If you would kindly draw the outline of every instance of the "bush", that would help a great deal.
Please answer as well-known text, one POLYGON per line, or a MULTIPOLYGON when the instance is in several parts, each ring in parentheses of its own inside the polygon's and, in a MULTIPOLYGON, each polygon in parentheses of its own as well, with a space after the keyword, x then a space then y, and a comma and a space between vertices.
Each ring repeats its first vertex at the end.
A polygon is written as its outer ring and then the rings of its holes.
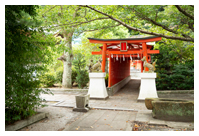
POLYGON ((89 80, 89 76, 87 70, 82 70, 77 72, 76 82, 78 83, 78 87, 82 89, 84 87, 85 87, 89 80))
POLYGON ((62 66, 58 68, 57 67, 55 75, 56 81, 58 83, 62 83, 63 73, 63 66, 62 66))
POLYGON ((5 8, 5 69, 5 124, 9 124, 21 119, 24 119, 30 116, 35 114, 37 108, 44 105, 40 102, 43 100, 39 97, 41 93, 48 93, 49 90, 45 89, 45 90, 39 88, 40 80, 35 80, 38 78, 32 75, 35 71, 39 72, 44 70, 46 64, 50 63, 51 55, 48 50, 49 47, 53 47, 53 38, 51 34, 47 36, 39 30, 37 31, 32 31, 35 25, 32 24, 40 22, 33 19, 32 17, 35 17, 36 13, 36 6, 30 5, 6 5, 5 8), (31 26, 26 25, 27 22, 31 23, 31 26), (50 42, 44 42, 49 39, 50 42), (31 31, 30 28, 33 28, 31 31), (26 12, 26 16, 24 15, 26 12))
POLYGON ((177 57, 176 54, 177 53, 171 52, 172 48, 172 47, 161 45, 159 49, 160 50, 160 54, 155 54, 153 57, 158 60, 157 61, 156 71, 155 71, 157 74, 156 82, 156 86, 157 90, 189 90, 194 88, 194 60, 192 59, 185 59, 182 61, 181 62, 182 59, 177 57))
POLYGON ((55 84, 57 82, 56 75, 56 73, 51 71, 52 72, 46 72, 46 73, 41 75, 38 77, 41 82, 41 86, 44 87, 52 87, 54 83, 55 84))
POLYGON ((73 68, 72 69, 72 86, 73 84, 76 80, 77 75, 77 71, 73 68))
POLYGON ((105 79, 106 88, 108 86, 108 82, 109 74, 107 72, 105 79))

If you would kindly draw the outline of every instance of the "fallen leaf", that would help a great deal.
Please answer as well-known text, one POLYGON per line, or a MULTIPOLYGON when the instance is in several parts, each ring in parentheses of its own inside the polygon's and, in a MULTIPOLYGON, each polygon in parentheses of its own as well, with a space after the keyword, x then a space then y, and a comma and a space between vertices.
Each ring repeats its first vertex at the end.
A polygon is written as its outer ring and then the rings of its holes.
POLYGON ((106 120, 105 118, 104 120, 106 120))
POLYGON ((127 120, 126 123, 128 122, 127 120))
POLYGON ((29 129, 26 129, 26 131, 29 131, 29 129))
POLYGON ((116 105, 115 104, 115 106, 116 106, 116 105))
POLYGON ((80 128, 80 126, 77 127, 80 128))
POLYGON ((93 128, 93 126, 90 127, 93 128))
POLYGON ((135 124, 134 127, 139 127, 138 124, 135 124))
POLYGON ((132 130, 137 131, 138 131, 138 128, 137 127, 132 130))
POLYGON ((79 128, 76 128, 77 131, 79 128))
POLYGON ((122 128, 119 130, 123 130, 123 128, 122 128))
POLYGON ((61 131, 65 128, 61 128, 59 129, 57 130, 60 131, 61 131))
POLYGON ((85 131, 85 129, 82 130, 85 131))
POLYGON ((111 127, 112 127, 112 126, 111 125, 111 127))

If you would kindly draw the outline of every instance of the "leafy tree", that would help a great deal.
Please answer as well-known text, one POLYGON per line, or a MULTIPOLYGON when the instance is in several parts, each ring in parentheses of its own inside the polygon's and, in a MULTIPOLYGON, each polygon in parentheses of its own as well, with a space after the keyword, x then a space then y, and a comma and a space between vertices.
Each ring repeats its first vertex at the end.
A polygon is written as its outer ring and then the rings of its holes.
POLYGON ((74 60, 73 63, 77 72, 76 82, 78 83, 79 88, 83 88, 88 83, 89 79, 87 70, 85 70, 86 64, 86 60, 85 60, 83 55, 80 53, 79 53, 74 56, 74 60))
POLYGON ((181 5, 183 6, 175 5, 177 6, 169 5, 135 5, 122 5, 100 6, 93 6, 83 5, 81 6, 89 9, 93 11, 91 13, 102 18, 107 18, 118 23, 118 25, 120 24, 131 30, 136 31, 138 31, 145 34, 153 35, 163 37, 169 39, 180 40, 185 41, 194 42, 194 6, 190 5, 181 5), (145 25, 145 28, 143 28, 143 25, 145 25))
POLYGON ((169 45, 159 41, 158 46, 155 47, 156 50, 157 48, 160 50, 160 54, 154 54, 151 59, 157 59, 156 74, 157 72, 156 84, 157 90, 176 90, 193 89, 194 87, 194 63, 193 46, 182 46, 182 41, 180 41, 180 48, 176 48, 176 46, 171 44, 169 45))
POLYGON ((40 89, 40 82, 37 77, 34 73, 40 72, 46 68, 46 64, 50 63, 51 57, 49 53, 48 48, 53 47, 54 43, 53 37, 50 35, 46 36, 41 30, 37 29, 40 23, 40 22, 35 19, 37 6, 30 6, 16 5, 18 6, 10 5, 6 5, 5 8, 5 118, 6 124, 11 123, 17 120, 22 119, 35 114, 35 109, 39 106, 45 106, 41 102, 42 98, 39 98, 40 93, 49 93, 49 91, 40 89))
POLYGON ((49 5, 44 6, 41 6, 39 10, 37 11, 40 16, 40 19, 44 21, 42 28, 43 28, 50 31, 58 31, 61 36, 62 34, 62 36, 64 40, 65 48, 64 52, 62 56, 57 59, 62 60, 64 69, 63 72, 62 87, 66 87, 70 88, 71 87, 72 61, 73 57, 72 42, 73 38, 78 37, 81 33, 85 32, 100 31, 107 30, 112 31, 115 27, 120 25, 117 24, 113 21, 107 20, 108 18, 101 17, 95 16, 89 11, 85 9, 78 5, 60 5, 62 6, 56 5, 49 5))

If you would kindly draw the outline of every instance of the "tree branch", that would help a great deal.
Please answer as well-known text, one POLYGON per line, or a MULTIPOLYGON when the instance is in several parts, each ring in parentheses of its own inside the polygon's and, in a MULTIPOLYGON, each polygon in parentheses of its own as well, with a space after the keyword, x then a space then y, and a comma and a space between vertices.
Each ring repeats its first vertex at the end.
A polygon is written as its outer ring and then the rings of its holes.
POLYGON ((193 20, 194 20, 194 16, 191 15, 184 10, 178 5, 175 5, 176 8, 182 13, 186 16, 187 16, 193 20))
POLYGON ((42 14, 43 17, 48 11, 49 11, 56 7, 58 5, 56 5, 54 6, 42 14))
POLYGON ((113 27, 116 27, 122 25, 120 24, 116 24, 118 25, 111 26, 103 27, 99 29, 87 30, 81 32, 79 33, 87 32, 96 31, 106 29, 113 27))
MULTIPOLYGON (((136 12, 136 14, 139 14, 137 16, 142 19, 145 20, 146 20, 154 24, 155 25, 160 27, 166 30, 175 34, 181 34, 182 36, 188 38, 186 37, 192 38, 190 36, 183 33, 180 33, 172 29, 168 28, 168 27, 157 22, 145 16, 139 12, 134 9, 130 9, 136 12)), ((157 18, 157 11, 156 13, 156 17, 154 18, 157 18)), ((124 6, 123 8, 125 8, 124 6)))
POLYGON ((70 27, 72 27, 86 23, 88 23, 96 20, 109 19, 108 17, 101 17, 103 18, 98 18, 87 21, 83 22, 77 22, 66 24, 58 25, 58 26, 71 25, 70 27), (77 23, 77 24, 76 25, 76 23, 77 23))
POLYGON ((120 20, 117 19, 112 16, 111 16, 96 9, 90 6, 86 5, 81 5, 84 7, 90 8, 90 9, 95 11, 103 15, 108 17, 109 18, 121 24, 127 28, 132 30, 141 32, 142 33, 153 35, 163 37, 169 39, 181 40, 186 41, 190 41, 194 42, 194 39, 192 38, 179 37, 173 36, 168 36, 163 34, 153 33, 155 32, 150 32, 136 28, 128 25, 120 20))

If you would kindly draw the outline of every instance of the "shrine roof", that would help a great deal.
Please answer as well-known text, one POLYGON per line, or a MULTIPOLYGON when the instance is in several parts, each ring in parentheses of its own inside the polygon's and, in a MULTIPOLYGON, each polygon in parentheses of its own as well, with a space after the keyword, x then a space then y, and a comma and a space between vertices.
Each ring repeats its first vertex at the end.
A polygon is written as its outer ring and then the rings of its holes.
POLYGON ((147 37, 132 38, 115 39, 104 39, 92 38, 88 38, 91 43, 119 43, 121 41, 127 41, 128 43, 141 42, 147 42, 160 41, 161 39, 161 37, 155 36, 149 36, 147 37))

